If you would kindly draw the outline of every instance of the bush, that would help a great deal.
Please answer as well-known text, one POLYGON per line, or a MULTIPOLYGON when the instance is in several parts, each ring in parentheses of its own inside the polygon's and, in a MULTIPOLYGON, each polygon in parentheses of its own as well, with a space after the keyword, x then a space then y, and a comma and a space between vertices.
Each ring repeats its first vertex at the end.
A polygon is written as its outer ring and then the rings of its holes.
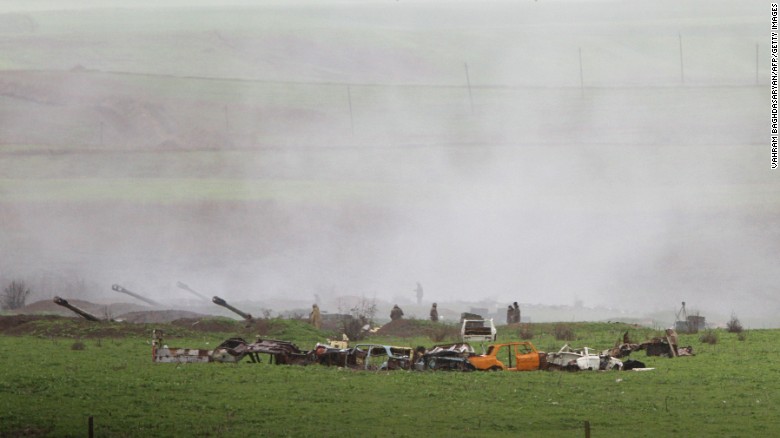
POLYGON ((572 327, 566 324, 556 324, 553 329, 553 333, 556 339, 557 340, 572 341, 576 339, 576 337, 572 327))
POLYGON ((731 318, 727 323, 727 331, 730 333, 740 333, 743 331, 743 327, 741 323, 734 313, 732 313, 731 318))
POLYGON ((706 343, 712 345, 717 344, 718 340, 718 336, 717 333, 712 330, 707 330, 700 336, 699 340, 703 343, 706 343))
POLYGON ((534 338, 534 332, 532 326, 529 324, 523 324, 518 333, 519 338, 523 340, 530 340, 534 338))
POLYGON ((350 340, 363 340, 367 334, 366 327, 370 327, 373 323, 373 319, 376 313, 377 309, 375 301, 362 298, 359 302, 349 309, 349 313, 343 312, 341 304, 338 309, 342 315, 341 324, 342 333, 346 334, 350 340))
POLYGON ((24 307, 27 298, 30 293, 30 291, 22 281, 13 281, 10 285, 4 289, 3 295, 0 298, 0 307, 6 310, 12 310, 24 307))
POLYGON ((440 343, 448 338, 453 339, 457 338, 460 332, 457 327, 452 326, 438 323, 433 327, 431 328, 429 338, 436 343, 440 343))
POLYGON ((85 349, 85 344, 79 340, 71 345, 71 350, 73 350, 80 351, 85 349))

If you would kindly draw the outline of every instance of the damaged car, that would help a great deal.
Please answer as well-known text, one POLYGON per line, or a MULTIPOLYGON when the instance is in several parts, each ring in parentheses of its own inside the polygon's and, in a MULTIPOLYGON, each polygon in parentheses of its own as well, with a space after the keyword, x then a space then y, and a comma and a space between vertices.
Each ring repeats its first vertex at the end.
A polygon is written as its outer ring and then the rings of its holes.
POLYGON ((338 366, 352 369, 373 370, 407 370, 411 369, 413 354, 412 348, 377 344, 359 344, 349 349, 339 349, 319 343, 311 353, 313 361, 328 366, 338 366))
POLYGON ((471 363, 468 358, 474 354, 474 350, 469 343, 456 343, 450 344, 436 345, 429 349, 422 347, 418 347, 415 355, 414 366, 415 370, 422 371, 426 370, 463 371, 472 371, 476 369, 471 363))
POLYGON ((620 360, 606 354, 598 354, 588 347, 584 347, 580 349, 573 349, 567 343, 556 353, 548 354, 548 369, 558 369, 571 371, 586 370, 623 370, 623 364, 620 360))
POLYGON ((514 342, 495 344, 490 345, 485 354, 477 355, 471 355, 468 359, 475 369, 486 371, 529 371, 546 369, 547 365, 547 353, 538 351, 531 342, 524 341, 522 342, 514 342))

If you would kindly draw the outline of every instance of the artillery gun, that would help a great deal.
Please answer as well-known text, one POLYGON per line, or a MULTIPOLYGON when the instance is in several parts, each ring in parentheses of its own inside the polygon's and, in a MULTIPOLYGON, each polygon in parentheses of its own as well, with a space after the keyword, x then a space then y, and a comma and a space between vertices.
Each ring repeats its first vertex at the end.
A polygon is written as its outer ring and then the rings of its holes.
POLYGON ((71 304, 66 300, 56 295, 53 300, 54 303, 59 305, 65 307, 81 316, 89 321, 98 322, 102 321, 102 319, 95 316, 90 313, 71 304))
POLYGON ((185 290, 202 299, 207 301, 208 299, 207 297, 190 288, 189 286, 181 282, 177 282, 177 287, 178 287, 185 290))
POLYGON ((225 300, 217 296, 212 297, 212 302, 218 305, 226 308, 230 310, 239 315, 247 321, 247 323, 252 323, 253 319, 252 315, 241 311, 227 303, 225 300))
POLYGON ((155 306, 159 306, 159 303, 128 290, 117 284, 112 285, 112 290, 119 292, 124 293, 149 304, 155 306))

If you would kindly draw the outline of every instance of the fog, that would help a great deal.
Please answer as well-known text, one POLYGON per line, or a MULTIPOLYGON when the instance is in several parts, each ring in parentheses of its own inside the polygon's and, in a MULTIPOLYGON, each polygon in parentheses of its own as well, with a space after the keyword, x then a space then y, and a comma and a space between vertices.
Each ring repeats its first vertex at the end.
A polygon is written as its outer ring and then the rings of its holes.
MULTIPOLYGON (((530 1, 526 2, 232 2, 231 6, 205 0, 181 2, 10 1, 0 10, 0 154, 0 280, 26 279, 38 300, 65 293, 93 300, 124 300, 109 288, 116 283, 175 307, 194 299, 175 284, 180 280, 200 292, 281 310, 307 307, 318 295, 329 312, 341 311, 343 297, 362 297, 409 308, 409 314, 423 317, 434 300, 457 313, 479 306, 499 311, 508 303, 602 309, 601 317, 673 315, 683 301, 716 324, 734 314, 751 327, 776 326, 780 232, 780 183, 770 167, 769 124, 769 7, 763 2, 530 1), (415 283, 424 285, 423 304, 415 305, 415 283)), ((573 310, 558 316, 577 319, 590 313, 573 310)))

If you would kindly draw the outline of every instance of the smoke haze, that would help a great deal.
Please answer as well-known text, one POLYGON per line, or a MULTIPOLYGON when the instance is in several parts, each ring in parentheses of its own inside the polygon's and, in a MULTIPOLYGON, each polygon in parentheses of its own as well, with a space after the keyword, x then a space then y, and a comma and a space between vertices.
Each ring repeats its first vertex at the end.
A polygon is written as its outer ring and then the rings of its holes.
POLYGON ((626 2, 622 1, 454 2, 234 2, 230 7, 206 0, 195 2, 6 2, 0 11, 0 155, 0 281, 25 277, 41 299, 80 287, 87 298, 116 299, 109 285, 116 283, 174 304, 188 295, 175 286, 179 280, 204 293, 236 300, 306 306, 316 294, 333 303, 341 296, 362 296, 411 305, 416 281, 424 285, 426 302, 510 303, 604 307, 638 316, 677 310, 682 300, 704 315, 737 315, 748 324, 767 326, 778 309, 776 268, 780 259, 780 184, 769 169, 769 7, 763 2, 626 2))

